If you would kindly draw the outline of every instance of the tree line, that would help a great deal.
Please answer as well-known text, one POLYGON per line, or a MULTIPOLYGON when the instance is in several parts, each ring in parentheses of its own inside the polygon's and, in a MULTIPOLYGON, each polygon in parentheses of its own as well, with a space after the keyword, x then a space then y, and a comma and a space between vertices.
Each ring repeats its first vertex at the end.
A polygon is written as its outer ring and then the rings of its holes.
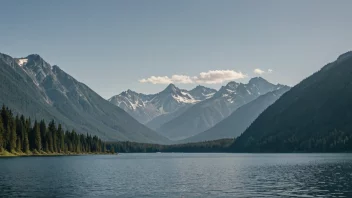
POLYGON ((121 153, 152 152, 229 152, 229 146, 233 143, 233 139, 227 139, 194 143, 167 145, 152 144, 131 142, 127 141, 123 142, 105 142, 96 136, 87 135, 76 133, 73 129, 72 131, 64 130, 61 124, 56 124, 54 120, 50 121, 47 126, 44 120, 37 121, 37 120, 32 121, 30 117, 26 117, 23 115, 14 115, 12 111, 7 107, 3 105, 0 112, 0 152, 5 150, 12 153, 54 154, 83 153, 104 153, 108 152, 113 153, 117 152, 121 153))
POLYGON ((271 152, 269 153, 282 152, 293 153, 302 152, 306 153, 307 152, 352 152, 352 134, 336 129, 330 132, 318 131, 321 133, 311 134, 306 130, 305 133, 299 134, 290 134, 283 137, 282 133, 268 135, 262 138, 258 139, 252 138, 254 137, 249 137, 244 145, 242 140, 240 136, 234 143, 231 147, 231 152, 271 152))
POLYGON ((233 143, 235 139, 229 138, 231 139, 223 139, 210 141, 206 141, 193 143, 178 144, 168 145, 153 144, 143 143, 139 143, 126 141, 122 142, 110 142, 106 144, 107 150, 113 150, 119 153, 144 153, 167 152, 173 152, 196 153, 203 153, 226 152, 230 152, 230 147, 233 143))
POLYGON ((22 115, 18 115, 14 116, 11 110, 3 105, 0 114, 0 151, 6 150, 12 153, 29 153, 31 152, 36 154, 45 152, 46 153, 100 153, 107 152, 105 142, 104 142, 96 136, 87 135, 76 133, 73 129, 72 131, 64 130, 61 124, 56 124, 54 120, 53 120, 47 125, 44 120, 32 122, 30 118, 27 118, 22 115))

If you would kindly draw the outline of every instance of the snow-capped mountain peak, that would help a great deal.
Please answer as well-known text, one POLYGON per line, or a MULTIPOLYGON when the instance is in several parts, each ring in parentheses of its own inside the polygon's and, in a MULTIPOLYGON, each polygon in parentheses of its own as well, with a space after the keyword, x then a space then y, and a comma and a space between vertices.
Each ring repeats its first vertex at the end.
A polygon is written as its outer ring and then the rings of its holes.
POLYGON ((280 89, 281 85, 273 85, 261 77, 251 79, 247 84, 234 82, 230 82, 226 85, 221 87, 214 95, 213 97, 198 103, 188 109, 180 115, 173 119, 161 125, 157 130, 158 132, 163 134, 170 139, 177 140, 183 139, 204 131, 215 125, 217 123, 228 116, 239 107, 252 101, 261 95, 262 95, 275 90, 280 89))
POLYGON ((198 86, 188 92, 193 96, 194 99, 199 100, 203 100, 213 97, 213 96, 216 92, 216 90, 214 89, 209 88, 199 85, 198 86))
POLYGON ((161 115, 166 114, 172 113, 183 107, 189 106, 197 103, 212 96, 216 91, 216 90, 211 89, 203 87, 197 87, 190 91, 185 90, 177 87, 173 84, 169 84, 165 89, 160 92, 155 94, 147 95, 139 93, 129 90, 123 92, 118 95, 114 96, 109 99, 110 102, 122 108, 129 113, 139 121, 143 123, 149 122, 156 117, 161 115))

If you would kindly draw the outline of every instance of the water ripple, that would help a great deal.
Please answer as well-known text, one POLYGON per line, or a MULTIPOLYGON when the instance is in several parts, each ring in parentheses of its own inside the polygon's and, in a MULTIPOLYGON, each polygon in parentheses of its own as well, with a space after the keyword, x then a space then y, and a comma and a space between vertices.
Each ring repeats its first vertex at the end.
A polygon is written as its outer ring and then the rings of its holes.
POLYGON ((41 157, 0 159, 0 197, 100 197, 104 196, 123 197, 271 197, 352 197, 352 154, 346 154, 122 154, 118 156, 78 156, 45 158, 41 157))

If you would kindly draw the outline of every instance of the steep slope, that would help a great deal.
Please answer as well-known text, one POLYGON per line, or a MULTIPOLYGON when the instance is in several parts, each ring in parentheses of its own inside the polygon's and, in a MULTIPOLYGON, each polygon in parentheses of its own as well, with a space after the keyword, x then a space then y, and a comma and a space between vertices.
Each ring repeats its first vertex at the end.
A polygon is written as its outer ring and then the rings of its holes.
POLYGON ((46 62, 38 55, 30 55, 24 58, 16 59, 0 53, 0 69, 1 73, 0 98, 0 102, 5 104, 19 113, 33 117, 43 117, 49 120, 53 118, 61 123, 66 127, 70 129, 75 129, 79 132, 87 132, 97 135, 105 140, 126 140, 142 142, 154 142, 163 143, 169 141, 160 135, 139 123, 121 109, 113 105, 101 97, 85 85, 79 82, 56 66, 52 66, 46 62))
POLYGON ((259 96, 280 88, 283 85, 275 85, 270 83, 264 79, 259 77, 257 77, 250 80, 248 84, 246 84, 231 82, 224 86, 210 98, 199 103, 193 106, 176 118, 162 125, 162 126, 156 130, 170 139, 177 140, 185 139, 204 131, 210 128, 228 116, 239 107, 253 100, 259 96))
POLYGON ((279 89, 271 92, 269 92, 242 106, 236 110, 229 116, 208 130, 186 139, 181 142, 196 142, 213 140, 227 138, 233 138, 238 136, 246 130, 250 125, 265 109, 271 105, 278 99, 286 92, 291 88, 287 86, 284 86, 279 89))
POLYGON ((200 86, 190 91, 180 89, 174 85, 170 84, 162 91, 156 94, 147 95, 128 90, 110 98, 109 101, 113 104, 123 109, 140 122, 143 123, 147 123, 160 116, 164 117, 154 121, 149 126, 160 126, 164 121, 169 119, 173 117, 173 113, 180 109, 184 109, 193 105, 196 103, 201 101, 212 96, 216 91, 212 89, 200 86))
POLYGON ((199 85, 198 86, 188 92, 194 99, 201 101, 211 98, 216 92, 216 90, 214 89, 209 88, 199 85))
POLYGON ((137 120, 142 123, 144 123, 148 121, 152 118, 160 114, 158 110, 151 104, 147 101, 151 100, 152 96, 139 93, 137 93, 131 90, 128 90, 123 92, 118 95, 111 97, 108 101, 124 110, 137 120))
POLYGON ((352 145, 352 86, 352 52, 348 52, 340 56, 336 61, 329 64, 316 73, 301 82, 286 93, 270 107, 266 109, 240 137, 235 142, 233 146, 234 151, 259 152, 301 152, 306 151, 315 152, 352 151, 352 145))
POLYGON ((154 118, 154 119, 147 123, 145 125, 151 129, 155 130, 157 129, 165 123, 166 123, 176 118, 182 114, 189 109, 192 105, 186 105, 184 106, 179 108, 175 111, 170 113, 164 114, 161 115, 154 118))
MULTIPOLYGON (((193 104, 189 105, 185 105, 175 110, 174 112, 163 114, 146 123, 146 127, 147 126, 152 129, 155 130, 164 124, 174 119, 182 114, 190 108, 193 104)), ((189 91, 184 90, 189 93, 194 99, 198 101, 202 101, 211 98, 216 92, 216 90, 202 86, 199 85, 193 89, 189 91)))

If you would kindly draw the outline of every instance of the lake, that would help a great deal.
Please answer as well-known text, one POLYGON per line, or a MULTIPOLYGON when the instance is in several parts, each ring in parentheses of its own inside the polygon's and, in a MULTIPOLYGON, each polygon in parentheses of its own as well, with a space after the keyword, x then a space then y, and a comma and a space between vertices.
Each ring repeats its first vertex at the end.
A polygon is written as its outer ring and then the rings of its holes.
POLYGON ((132 154, 77 156, 43 157, 0 158, 0 197, 103 197, 107 196, 118 197, 320 197, 352 197, 352 154, 194 154, 156 153, 154 154, 132 154))

